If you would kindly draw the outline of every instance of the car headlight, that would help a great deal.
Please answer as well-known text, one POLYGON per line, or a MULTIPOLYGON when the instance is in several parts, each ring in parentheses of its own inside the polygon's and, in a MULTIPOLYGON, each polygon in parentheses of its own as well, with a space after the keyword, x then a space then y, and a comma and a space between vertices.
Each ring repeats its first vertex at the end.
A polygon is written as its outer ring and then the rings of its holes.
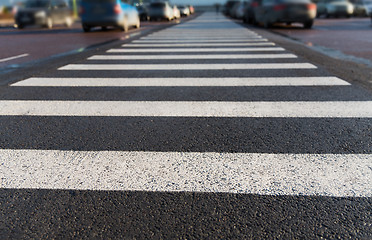
POLYGON ((35 15, 35 17, 40 18, 45 18, 46 16, 46 12, 42 11, 38 12, 36 12, 35 15))

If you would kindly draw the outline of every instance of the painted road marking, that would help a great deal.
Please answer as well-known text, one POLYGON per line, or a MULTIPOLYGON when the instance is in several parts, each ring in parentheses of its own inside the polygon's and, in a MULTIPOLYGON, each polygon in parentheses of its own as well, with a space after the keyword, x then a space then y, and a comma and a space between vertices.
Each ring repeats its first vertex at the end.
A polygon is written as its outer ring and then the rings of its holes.
POLYGON ((59 101, 15 100, 0 101, 0 115, 5 116, 104 116, 149 117, 241 117, 260 118, 267 117, 290 118, 372 118, 372 101, 335 101, 313 102, 309 101, 277 102, 220 102, 176 101, 59 101))
POLYGON ((317 67, 311 64, 307 63, 263 63, 261 64, 70 64, 63 67, 59 68, 59 70, 164 70, 162 71, 171 70, 239 70, 243 70, 276 69, 316 69, 317 67))
POLYGON ((127 44, 123 44, 122 47, 131 47, 135 48, 146 47, 162 47, 166 46, 167 48, 172 47, 196 47, 223 46, 241 47, 248 46, 275 46, 275 44, 271 42, 259 42, 257 43, 168 43, 167 45, 161 44, 130 44, 132 43, 127 44))
POLYGON ((198 40, 181 40, 177 39, 173 40, 135 40, 131 42, 134 43, 152 43, 157 44, 180 43, 190 43, 188 42, 195 43, 226 43, 245 42, 265 42, 269 40, 267 39, 258 38, 256 39, 240 39, 242 40, 237 39, 237 40, 232 39, 228 39, 222 40, 224 39, 218 40, 213 39, 207 40, 200 39, 198 40))
POLYGON ((15 56, 2 59, 0 59, 0 63, 3 62, 14 60, 20 58, 26 57, 30 55, 28 54, 23 54, 15 56))
POLYGON ((248 47, 246 48, 169 48, 147 49, 111 49, 106 52, 111 53, 125 53, 134 52, 138 53, 142 52, 146 53, 155 52, 164 52, 168 53, 179 52, 245 52, 266 51, 283 51, 286 49, 279 47, 260 47, 262 48, 254 47, 248 47))
POLYGON ((236 59, 278 59, 297 58, 297 56, 293 54, 226 54, 214 55, 210 54, 206 55, 202 55, 198 54, 199 55, 95 55, 87 59, 90 60, 161 60, 166 59, 170 60, 170 59, 174 60, 179 59, 236 59))
POLYGON ((266 154, 254 153, 211 153, 161 152, 96 151, 25 150, 5 149, 0 151, 0 168, 1 188, 12 189, 63 189, 124 191, 209 192, 235 193, 269 195, 295 195, 345 197, 372 197, 372 154, 266 154))
POLYGON ((170 86, 174 87, 178 86, 180 87, 219 86, 223 87, 242 86, 339 86, 350 85, 349 83, 336 77, 274 77, 272 78, 30 78, 13 84, 10 86, 28 86, 51 87, 147 87, 166 87, 170 86))

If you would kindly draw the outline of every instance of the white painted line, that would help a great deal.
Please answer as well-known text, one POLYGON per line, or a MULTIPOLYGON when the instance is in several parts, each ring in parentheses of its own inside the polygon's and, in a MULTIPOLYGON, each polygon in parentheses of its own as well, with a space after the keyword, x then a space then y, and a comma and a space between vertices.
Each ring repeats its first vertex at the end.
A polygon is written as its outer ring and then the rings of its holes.
POLYGON ((22 54, 20 55, 19 55, 7 58, 1 59, 0 58, 0 63, 3 62, 9 61, 20 58, 29 56, 29 54, 22 54))
POLYGON ((207 41, 205 42, 212 41, 257 41, 258 37, 250 38, 242 37, 236 38, 230 37, 232 38, 224 37, 200 37, 192 37, 188 36, 190 37, 150 37, 142 38, 139 40, 152 41, 179 41, 180 39, 183 41, 207 41))
POLYGON ((144 47, 162 47, 166 46, 167 48, 172 47, 207 47, 211 46, 215 47, 222 46, 241 47, 248 46, 275 46, 275 44, 271 42, 258 42, 256 43, 169 43, 165 45, 166 44, 133 44, 131 43, 127 44, 123 44, 122 47, 131 47, 135 48, 144 47))
POLYGON ((183 101, 178 102, 172 101, 48 101, 26 100, 19 101, 15 100, 0 101, 0 115, 5 116, 125 116, 130 117, 134 116, 139 117, 243 117, 260 118, 264 117, 295 118, 372 118, 372 101, 349 101, 327 102, 222 102, 205 102, 183 101))
POLYGON ((244 42, 265 42, 269 40, 267 39, 247 39, 241 40, 237 39, 237 40, 232 39, 218 40, 213 39, 207 40, 200 40, 202 39, 194 40, 175 39, 173 40, 135 40, 131 42, 136 43, 152 43, 157 44, 180 43, 186 43, 190 42, 194 43, 225 43, 244 42))
POLYGON ((177 52, 212 52, 247 52, 268 51, 283 51, 286 49, 279 47, 260 47, 262 48, 256 47, 237 48, 231 47, 233 48, 173 48, 143 49, 111 49, 106 52, 111 53, 125 53, 134 52, 139 53, 162 52, 172 53, 177 52))
POLYGON ((307 63, 263 63, 261 64, 70 64, 60 68, 57 70, 161 70, 165 71, 170 70, 239 70, 237 69, 244 70, 275 69, 316 69, 317 67, 311 64, 307 63))
POLYGON ((297 58, 297 56, 293 54, 231 54, 209 55, 211 54, 206 55, 202 55, 198 54, 199 55, 95 55, 88 58, 88 60, 171 60, 184 59, 182 60, 191 59, 193 60, 198 59, 280 59, 297 58))
POLYGON ((0 176, 2 189, 54 189, 120 191, 200 192, 210 192, 233 193, 268 195, 286 195, 344 197, 372 197, 372 154, 293 154, 228 153, 150 152, 104 151, 71 151, 49 150, 21 150, 5 149, 0 151, 0 176))
POLYGON ((13 84, 10 86, 27 86, 50 87, 178 87, 188 87, 211 86, 229 87, 232 86, 236 87, 241 86, 320 86, 341 86, 350 85, 349 83, 336 77, 283 77, 285 78, 276 77, 274 78, 30 78, 13 84))

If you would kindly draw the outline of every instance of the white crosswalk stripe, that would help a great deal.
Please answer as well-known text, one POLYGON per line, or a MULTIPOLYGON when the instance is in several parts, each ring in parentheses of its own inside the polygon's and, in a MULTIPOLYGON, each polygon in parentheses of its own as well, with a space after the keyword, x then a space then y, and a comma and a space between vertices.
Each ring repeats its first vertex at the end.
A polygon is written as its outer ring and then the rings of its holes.
POLYGON ((362 184, 369 181, 369 169, 371 156, 360 154, 343 155, 339 154, 271 154, 234 153, 194 153, 162 152, 78 151, 34 150, 0 150, 0 162, 7 162, 0 169, 0 174, 3 178, 3 184, 12 188, 76 189, 83 190, 165 191, 221 192, 234 193, 245 193, 283 195, 317 195, 342 197, 347 196, 362 196, 371 194, 362 184), (358 179, 354 185, 349 178, 358 179), (66 159, 72 160, 66 165, 66 159), (4 169, 11 169, 11 171, 1 171, 4 169), (99 183, 92 186, 92 182, 99 183), (5 161, 12 158, 14 161, 5 161), (207 172, 209 177, 205 178, 207 172))
POLYGON ((284 51, 284 48, 278 47, 257 47, 241 48, 237 47, 225 48, 219 48, 213 47, 215 48, 167 48, 145 49, 111 49, 106 52, 111 53, 127 53, 131 52, 140 53, 162 52, 168 53, 171 52, 225 52, 247 52, 278 51, 284 51))
MULTIPOLYGON (((347 197, 372 197, 372 154, 356 154, 318 153, 315 148, 314 153, 290 153, 254 152, 232 153, 209 151, 204 152, 160 151, 94 151, 51 149, 11 149, 0 149, 0 175, 2 188, 15 188, 146 191, 170 191, 213 192, 273 195, 293 195, 347 197)), ((120 90, 130 87, 140 87, 144 89, 171 87, 170 91, 187 87, 211 87, 222 88, 261 87, 295 90, 313 89, 350 88, 350 83, 333 76, 311 76, 318 68, 314 65, 301 60, 281 47, 271 47, 275 44, 253 32, 222 18, 209 23, 217 29, 194 29, 198 24, 205 23, 208 16, 204 15, 194 20, 147 36, 118 48, 110 49, 104 54, 91 56, 83 63, 71 63, 58 69, 58 74, 63 73, 65 77, 34 77, 12 84, 9 88, 57 89, 63 87, 63 91, 82 88, 86 91, 113 87, 120 90), (219 74, 230 70, 250 70, 248 72, 274 70, 285 75, 287 70, 308 71, 301 77, 254 77, 247 74, 243 77, 224 77, 219 74), (178 77, 156 77, 141 77, 144 72, 154 72, 158 70, 169 72, 182 70, 178 77), (185 72, 203 72, 207 70, 215 72, 212 77, 185 77, 185 72), (109 74, 116 70, 126 70, 115 77, 96 77, 97 71, 109 74), (195 60, 194 64, 186 63, 156 63, 156 60, 195 60), (125 60, 154 60, 149 64, 126 64, 125 60), (70 73, 83 71, 88 77, 68 77, 70 73), (252 63, 231 63, 231 59, 256 61, 252 63), (127 76, 131 70, 142 74, 132 78, 127 76), (114 60, 120 62, 108 64, 107 60, 114 60), (257 52, 252 55, 245 52, 257 52)), ((372 118, 372 101, 328 101, 315 99, 307 101, 221 101, 202 101, 186 100, 128 100, 121 101, 86 99, 71 100, 57 99, 50 96, 44 100, 24 99, 11 99, 0 100, 0 116, 7 117, 20 116, 26 118, 39 117, 88 118, 101 117, 110 120, 123 117, 146 119, 160 118, 189 119, 224 121, 231 118, 251 119, 255 121, 296 119, 296 121, 311 121, 348 119, 366 121, 372 118)), ((305 137, 303 142, 290 144, 310 144, 305 137)), ((286 124, 278 124, 278 128, 286 129, 286 124)), ((314 127, 308 122, 308 128, 314 127)))
MULTIPOLYGON (((212 47, 219 46, 231 46, 235 47, 254 46, 274 46, 275 44, 271 42, 259 42, 257 43, 169 43, 168 42, 167 47, 205 47, 214 46, 212 47)), ((164 47, 164 44, 144 44, 146 43, 140 44, 136 44, 132 43, 134 44, 125 44, 121 46, 130 48, 137 47, 135 48, 144 47, 150 48, 157 47, 164 47)))
POLYGON ((130 78, 31 78, 12 84, 12 86, 24 86, 55 87, 133 87, 137 87, 141 86, 146 87, 150 87, 157 86, 161 87, 170 86, 192 86, 196 87, 207 86, 284 86, 341 86, 350 85, 349 83, 336 77, 278 77, 266 78, 260 77, 262 78, 138 78, 134 79, 130 78))
POLYGON ((293 58, 297 58, 297 56, 293 54, 233 54, 235 55, 229 54, 224 54, 218 55, 216 54, 202 55, 147 55, 143 56, 139 55, 96 55, 88 58, 88 60, 162 60, 167 59, 165 60, 186 59, 266 59, 293 58))
POLYGON ((154 102, 148 101, 140 102, 124 101, 126 102, 116 101, 11 101, 0 101, 1 108, 0 115, 54 116, 146 116, 169 117, 261 117, 312 118, 326 117, 333 118, 346 118, 350 117, 367 118, 372 118, 372 101, 339 102, 190 102, 166 102, 158 101, 154 102))
POLYGON ((165 70, 163 71, 172 70, 227 70, 250 69, 314 69, 318 67, 308 63, 283 63, 277 64, 263 63, 261 64, 70 64, 63 67, 59 68, 59 70, 165 70))

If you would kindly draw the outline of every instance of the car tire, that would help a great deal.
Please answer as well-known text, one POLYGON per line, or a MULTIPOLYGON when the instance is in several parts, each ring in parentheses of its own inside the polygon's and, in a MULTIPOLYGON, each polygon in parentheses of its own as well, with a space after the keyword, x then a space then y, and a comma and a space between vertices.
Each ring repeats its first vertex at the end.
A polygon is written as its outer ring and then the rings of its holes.
POLYGON ((53 22, 51 18, 49 16, 47 19, 44 27, 50 29, 54 28, 53 27, 53 22))
POLYGON ((263 24, 265 26, 263 27, 267 29, 272 27, 272 24, 269 20, 265 20, 263 24))
POLYGON ((101 26, 101 30, 103 31, 107 31, 107 26, 101 26))
POLYGON ((128 32, 129 31, 129 27, 127 18, 125 17, 123 21, 121 26, 120 27, 121 30, 125 32, 128 32))
POLYGON ((86 32, 90 32, 91 28, 91 27, 85 24, 82 24, 83 31, 86 32))
POLYGON ((135 28, 138 29, 140 28, 140 20, 138 17, 136 24, 135 23, 135 28))
POLYGON ((73 22, 73 21, 71 17, 66 17, 65 20, 65 26, 69 28, 70 27, 72 26, 73 22))
POLYGON ((304 21, 303 25, 305 29, 311 29, 313 24, 313 20, 305 22, 304 21))

